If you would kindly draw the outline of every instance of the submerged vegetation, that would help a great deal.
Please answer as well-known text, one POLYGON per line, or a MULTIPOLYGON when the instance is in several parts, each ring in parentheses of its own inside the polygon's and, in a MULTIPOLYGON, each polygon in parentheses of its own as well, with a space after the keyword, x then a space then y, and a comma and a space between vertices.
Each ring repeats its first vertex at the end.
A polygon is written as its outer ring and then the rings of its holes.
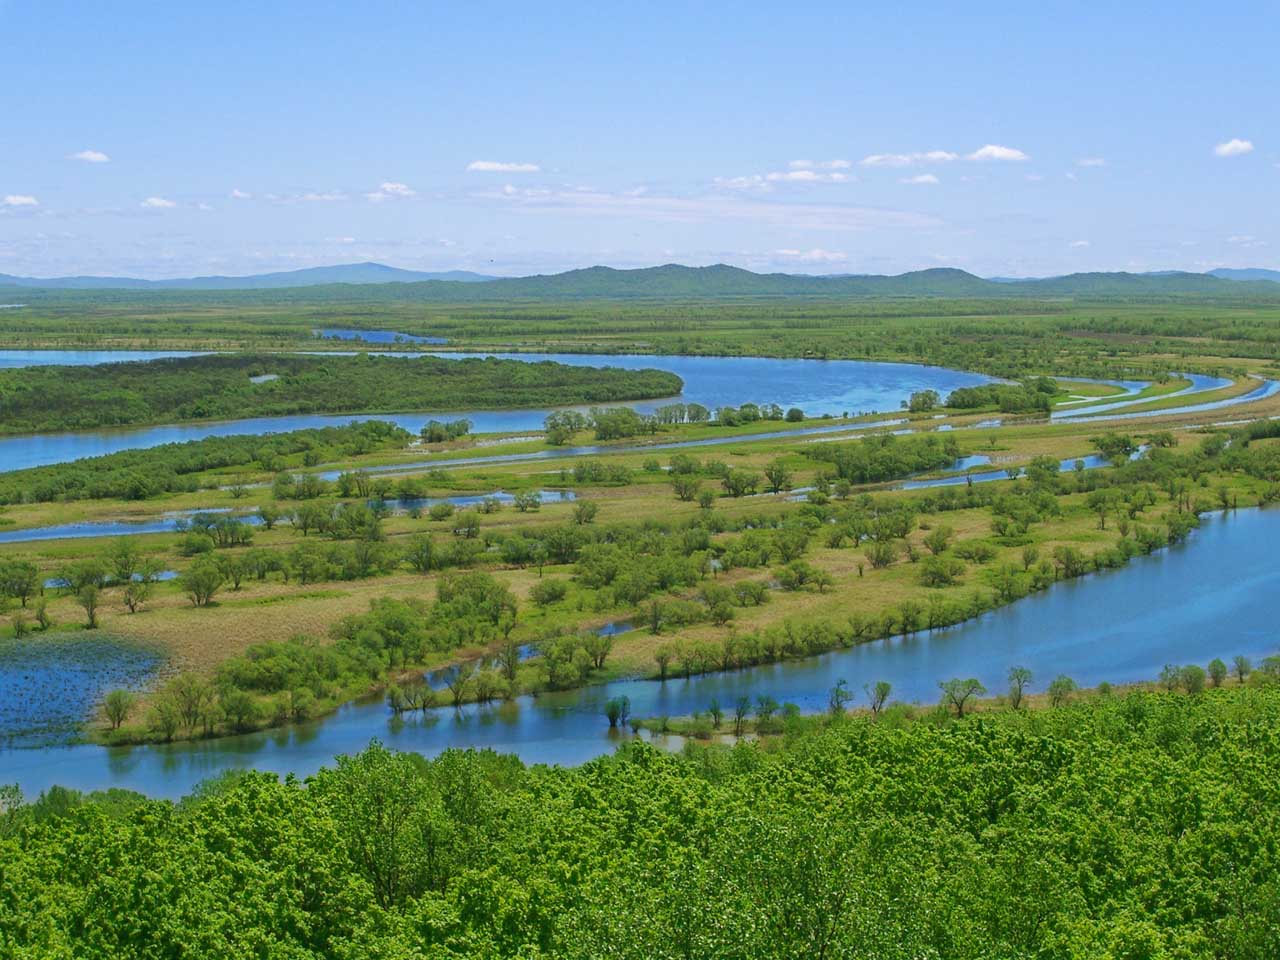
POLYGON ((61 742, 80 733, 85 717, 109 690, 137 688, 149 681, 164 659, 158 650, 110 636, 61 632, 0 641, 0 750, 61 742))

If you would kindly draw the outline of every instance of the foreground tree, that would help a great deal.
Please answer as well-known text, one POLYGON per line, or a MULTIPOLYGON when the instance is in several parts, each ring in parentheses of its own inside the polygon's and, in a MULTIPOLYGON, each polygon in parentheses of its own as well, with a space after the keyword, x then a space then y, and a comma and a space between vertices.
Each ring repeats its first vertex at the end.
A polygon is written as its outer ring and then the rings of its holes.
POLYGON ((616 728, 620 725, 626 726, 630 713, 630 702, 627 696, 611 698, 606 704, 605 712, 611 729, 616 728))
POLYGON ((940 525, 931 530, 924 538, 924 544, 935 556, 946 550, 952 539, 954 532, 950 526, 940 525))
POLYGON ((84 610, 86 617, 86 629, 96 629, 98 625, 98 610, 101 598, 101 593, 99 587, 93 584, 87 584, 81 587, 76 596, 77 602, 84 610))
POLYGON ((968 703, 973 697, 983 695, 987 692, 985 686, 975 678, 955 678, 938 684, 942 692, 943 703, 955 710, 957 718, 962 718, 968 703))
POLYGON ((791 488, 792 474, 781 459, 775 459, 765 466, 764 473, 769 491, 773 493, 777 493, 791 488))
POLYGON ((131 614, 136 613, 151 597, 154 590, 154 582, 147 580, 131 580, 124 589, 122 598, 125 605, 131 614))
POLYGON ((118 730, 131 711, 136 702, 136 697, 132 692, 121 689, 110 691, 105 697, 103 703, 103 711, 111 726, 111 730, 118 730))
POLYGON ((891 683, 881 680, 864 685, 864 690, 867 695, 869 705, 873 718, 878 717, 884 706, 891 692, 891 683))
POLYGON ((847 681, 842 678, 829 690, 828 703, 829 712, 834 715, 843 714, 847 705, 854 697, 853 693, 849 690, 847 681))
POLYGON ((1008 672, 1009 698, 1011 707, 1016 710, 1021 707, 1026 687, 1032 682, 1032 673, 1027 667, 1015 666, 1008 672))
POLYGON ((1180 669, 1180 682, 1184 690, 1191 695, 1198 695, 1204 691, 1206 683, 1206 671, 1198 665, 1190 664, 1180 669))
POLYGON ((1056 709, 1066 703, 1072 693, 1078 689, 1076 682, 1070 677, 1064 674, 1060 674, 1049 684, 1048 693, 1051 704, 1056 709))
POLYGON ((20 601, 22 607, 26 607, 30 598, 40 591, 39 570, 35 564, 25 561, 0 562, 0 596, 6 596, 20 601))
POLYGON ((356 757, 340 756, 335 769, 322 770, 310 788, 332 809, 339 839, 356 867, 371 886, 378 905, 386 910, 443 883, 449 872, 443 812, 439 798, 409 755, 392 753, 376 742, 356 757))
POLYGON ((204 607, 208 605, 225 581, 225 575, 220 565, 212 560, 197 560, 180 579, 180 584, 195 607, 204 607))

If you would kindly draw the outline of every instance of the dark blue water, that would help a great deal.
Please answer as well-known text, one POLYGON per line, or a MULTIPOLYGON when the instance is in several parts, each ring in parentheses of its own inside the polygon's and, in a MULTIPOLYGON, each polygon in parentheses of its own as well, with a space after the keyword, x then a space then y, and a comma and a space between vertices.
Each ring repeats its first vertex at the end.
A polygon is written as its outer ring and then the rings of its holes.
MULTIPOLYGON (((898 409, 913 391, 933 389, 944 395, 959 387, 990 382, 985 376, 930 366, 874 362, 666 356, 652 355, 628 356, 585 354, 498 354, 527 362, 554 361, 577 366, 612 366, 627 369, 657 368, 678 374, 685 383, 680 397, 629 404, 646 413, 667 402, 697 402, 710 409, 752 402, 802 408, 810 416, 898 409)), ((0 469, 15 470, 126 450, 217 436, 270 433, 350 423, 372 415, 301 415, 72 433, 41 434, 0 439, 0 469)), ((459 410, 434 413, 377 415, 377 419, 391 421, 416 434, 430 419, 461 418, 471 419, 473 432, 540 432, 551 408, 516 410, 459 410)), ((20 355, 40 351, 9 351, 5 354, 16 366, 20 355)), ((434 355, 458 358, 455 352, 434 355)))
MULTIPOLYGON (((990 377, 933 366, 869 361, 645 355, 492 353, 484 355, 530 362, 552 361, 573 366, 613 367, 630 370, 657 368, 679 375, 685 384, 679 401, 699 403, 713 410, 721 406, 738 406, 745 402, 776 403, 784 409, 797 406, 810 416, 868 413, 897 410, 913 391, 934 389, 944 396, 956 388, 992 382, 990 377)), ((670 399, 633 404, 638 409, 648 412, 670 399)), ((465 354, 436 351, 435 356, 456 358, 465 354)))
POLYGON ((1034 673, 1033 690, 1041 690, 1060 672, 1084 686, 1153 678, 1166 663, 1205 663, 1214 656, 1248 655, 1256 660, 1276 651, 1275 597, 1280 581, 1272 545, 1280 534, 1280 510, 1254 510, 1209 518, 1186 544, 1134 561, 1126 568, 1071 581, 951 629, 876 642, 815 658, 667 683, 628 681, 520 700, 505 706, 434 710, 425 718, 395 721, 381 699, 348 705, 327 720, 278 731, 198 743, 110 750, 88 745, 0 751, 0 782, 18 782, 29 795, 58 782, 86 790, 117 786, 169 797, 185 794, 201 780, 230 768, 251 767, 281 773, 309 774, 338 754, 362 750, 374 736, 395 748, 433 755, 448 747, 486 747, 519 754, 528 762, 574 764, 613 749, 619 737, 610 735, 602 709, 613 696, 629 696, 634 715, 684 715, 706 708, 713 697, 728 706, 740 695, 768 695, 810 711, 824 709, 829 689, 842 678, 856 691, 877 679, 891 682, 894 700, 936 702, 939 682, 956 676, 977 677, 993 692, 1001 691, 1009 666, 1024 665, 1034 673))

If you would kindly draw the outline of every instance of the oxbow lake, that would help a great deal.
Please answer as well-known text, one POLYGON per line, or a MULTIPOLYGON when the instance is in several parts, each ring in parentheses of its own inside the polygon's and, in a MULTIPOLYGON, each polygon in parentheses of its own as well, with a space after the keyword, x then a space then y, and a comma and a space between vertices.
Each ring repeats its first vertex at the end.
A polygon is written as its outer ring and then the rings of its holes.
POLYGON ((686 680, 628 681, 521 699, 502 706, 439 709, 397 721, 379 699, 350 704, 325 720, 270 732, 205 742, 113 749, 83 745, 0 751, 0 782, 18 782, 30 796, 57 782, 86 790, 120 786, 157 796, 178 797, 202 780, 228 769, 251 767, 278 773, 310 774, 339 754, 360 751, 375 737, 394 748, 433 755, 447 748, 487 748, 519 754, 527 762, 575 764, 612 750, 624 734, 610 733, 602 711, 607 699, 629 696, 634 715, 683 715, 706 709, 713 697, 729 708, 738 697, 768 695, 811 712, 824 709, 829 689, 842 678, 858 693, 864 684, 884 679, 893 684, 893 699, 935 703, 941 679, 976 676, 993 692, 1002 691, 1010 665, 1031 668, 1036 691, 1063 672, 1083 686, 1149 679, 1166 663, 1205 663, 1214 656, 1243 654, 1256 660, 1276 651, 1274 600, 1280 581, 1271 546, 1280 535, 1280 510, 1253 509, 1208 517, 1187 543, 1131 562, 1128 566, 1065 583, 956 627, 875 642, 813 658, 686 680))

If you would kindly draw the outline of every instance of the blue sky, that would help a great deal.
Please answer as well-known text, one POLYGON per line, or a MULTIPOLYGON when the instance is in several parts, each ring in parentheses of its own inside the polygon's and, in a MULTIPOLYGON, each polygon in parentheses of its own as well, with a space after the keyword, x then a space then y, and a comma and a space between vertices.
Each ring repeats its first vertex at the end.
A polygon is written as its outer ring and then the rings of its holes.
POLYGON ((1084 270, 1280 266, 1280 67, 1280 29, 1273 4, 1127 4, 573 3, 79 2, 0 0, 0 109, 0 273, 164 276, 257 272, 367 259, 418 269, 470 269, 499 274, 546 272, 593 264, 732 263, 753 269, 824 273, 893 273, 930 266, 956 266, 984 275, 1042 275, 1084 270))

